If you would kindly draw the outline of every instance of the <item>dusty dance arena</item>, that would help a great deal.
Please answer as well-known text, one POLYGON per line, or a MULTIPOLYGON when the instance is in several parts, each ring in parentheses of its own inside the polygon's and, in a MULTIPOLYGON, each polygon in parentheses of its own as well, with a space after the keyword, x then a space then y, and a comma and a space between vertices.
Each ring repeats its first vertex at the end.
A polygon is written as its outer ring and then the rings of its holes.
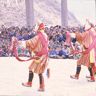
POLYGON ((82 66, 81 75, 80 73, 80 78, 81 79, 77 80, 70 79, 70 74, 74 74, 76 69, 76 60, 66 59, 49 59, 49 66, 51 70, 51 77, 48 79, 46 75, 46 71, 44 74, 45 78, 45 82, 46 88, 45 92, 38 92, 37 90, 39 86, 39 82, 37 74, 34 75, 33 84, 34 85, 30 88, 28 87, 24 87, 20 84, 23 82, 26 82, 28 78, 28 65, 29 65, 31 61, 25 62, 21 62, 17 61, 14 57, 1 57, 0 60, 0 96, 8 95, 9 96, 96 96, 96 82, 87 82, 86 75, 89 75, 88 71, 86 67, 82 66))

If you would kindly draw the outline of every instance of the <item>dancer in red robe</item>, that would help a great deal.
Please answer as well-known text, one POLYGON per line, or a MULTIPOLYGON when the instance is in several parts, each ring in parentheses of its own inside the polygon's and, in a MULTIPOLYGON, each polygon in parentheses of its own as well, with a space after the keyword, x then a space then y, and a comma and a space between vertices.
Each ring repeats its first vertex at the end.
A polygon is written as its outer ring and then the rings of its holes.
POLYGON ((76 74, 74 75, 69 76, 73 79, 79 79, 79 77, 81 69, 81 65, 87 66, 89 70, 90 74, 90 80, 87 81, 94 82, 95 80, 93 69, 95 65, 95 49, 94 45, 93 47, 90 51, 86 51, 91 48, 88 47, 94 42, 94 40, 93 36, 96 36, 96 31, 94 30, 93 32, 92 28, 93 29, 91 25, 91 29, 86 31, 82 33, 78 32, 76 32, 76 37, 77 41, 83 45, 83 50, 81 58, 80 58, 77 62, 76 74))
MULTIPOLYGON (((35 56, 33 56, 37 58, 32 59, 32 62, 29 67, 29 75, 28 82, 24 83, 22 83, 23 86, 30 87, 32 86, 32 82, 34 75, 34 73, 37 73, 39 77, 39 81, 40 85, 38 91, 44 91, 45 89, 44 78, 43 74, 48 64, 48 38, 45 32, 44 31, 45 27, 43 23, 42 22, 39 26, 39 27, 37 31, 37 35, 35 36, 31 39, 24 41, 16 41, 19 43, 17 44, 27 48, 32 52, 34 52, 35 56)), ((13 43, 16 39, 16 38, 13 40, 13 43)))

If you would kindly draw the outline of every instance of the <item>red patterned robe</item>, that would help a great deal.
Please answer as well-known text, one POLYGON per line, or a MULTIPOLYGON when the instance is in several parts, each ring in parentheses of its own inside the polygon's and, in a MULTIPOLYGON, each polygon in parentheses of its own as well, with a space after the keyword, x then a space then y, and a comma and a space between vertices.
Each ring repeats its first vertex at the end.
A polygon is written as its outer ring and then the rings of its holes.
MULTIPOLYGON (((90 44, 92 43, 94 38, 93 38, 92 34, 95 35, 96 33, 93 31, 87 31, 83 33, 77 33, 76 36, 77 41, 80 42, 83 46, 83 51, 84 51, 89 48, 90 44)), ((95 63, 95 48, 94 48, 87 54, 82 53, 82 54, 81 58, 77 61, 77 65, 81 65, 90 66, 90 64, 95 63)))
POLYGON ((30 66, 31 68, 29 70, 31 69, 32 72, 37 73, 39 74, 44 72, 45 68, 47 67, 48 61, 48 39, 47 35, 43 32, 38 32, 38 34, 34 37, 33 38, 26 41, 26 48, 27 48, 31 51, 35 53, 35 56, 37 56, 37 58, 32 60, 32 62, 30 66))

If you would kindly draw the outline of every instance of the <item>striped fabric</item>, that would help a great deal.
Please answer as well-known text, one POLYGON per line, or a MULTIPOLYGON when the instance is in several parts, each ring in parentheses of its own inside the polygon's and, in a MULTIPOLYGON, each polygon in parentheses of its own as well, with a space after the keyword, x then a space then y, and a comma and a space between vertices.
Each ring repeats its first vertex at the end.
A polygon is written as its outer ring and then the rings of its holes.
POLYGON ((43 73, 48 64, 48 57, 45 55, 42 56, 38 59, 36 60, 35 58, 31 64, 32 65, 31 68, 32 72, 39 73, 37 74, 43 73))
MULTIPOLYGON (((41 55, 43 56, 39 56, 37 59, 33 59, 31 65, 31 69, 33 72, 38 74, 43 73, 48 64, 48 56, 46 55, 41 55)), ((42 43, 39 39, 39 36, 38 35, 36 36, 35 37, 31 39, 26 41, 26 46, 29 50, 35 52, 33 53, 37 53, 41 51, 43 46, 42 47, 42 43)), ((46 38, 46 37, 45 36, 45 38, 46 38)))
MULTIPOLYGON (((83 50, 84 52, 87 48, 88 50, 89 45, 93 42, 93 38, 90 33, 91 32, 93 31, 87 31, 83 33, 80 33, 76 34, 77 41, 78 39, 79 41, 83 46, 83 50)), ((82 54, 81 58, 77 61, 77 64, 80 65, 90 66, 91 63, 95 63, 95 53, 94 48, 87 54, 82 54)))
POLYGON ((26 41, 26 47, 29 49, 31 49, 29 50, 34 52, 34 53, 38 52, 42 49, 42 45, 40 41, 38 36, 35 36, 35 37, 31 39, 26 41))

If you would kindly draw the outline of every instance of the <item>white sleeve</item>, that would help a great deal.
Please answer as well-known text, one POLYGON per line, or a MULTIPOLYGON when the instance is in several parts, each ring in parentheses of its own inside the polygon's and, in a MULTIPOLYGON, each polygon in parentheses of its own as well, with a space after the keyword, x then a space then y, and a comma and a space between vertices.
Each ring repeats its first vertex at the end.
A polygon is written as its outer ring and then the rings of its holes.
POLYGON ((19 41, 19 47, 24 48, 26 48, 26 41, 19 41))

